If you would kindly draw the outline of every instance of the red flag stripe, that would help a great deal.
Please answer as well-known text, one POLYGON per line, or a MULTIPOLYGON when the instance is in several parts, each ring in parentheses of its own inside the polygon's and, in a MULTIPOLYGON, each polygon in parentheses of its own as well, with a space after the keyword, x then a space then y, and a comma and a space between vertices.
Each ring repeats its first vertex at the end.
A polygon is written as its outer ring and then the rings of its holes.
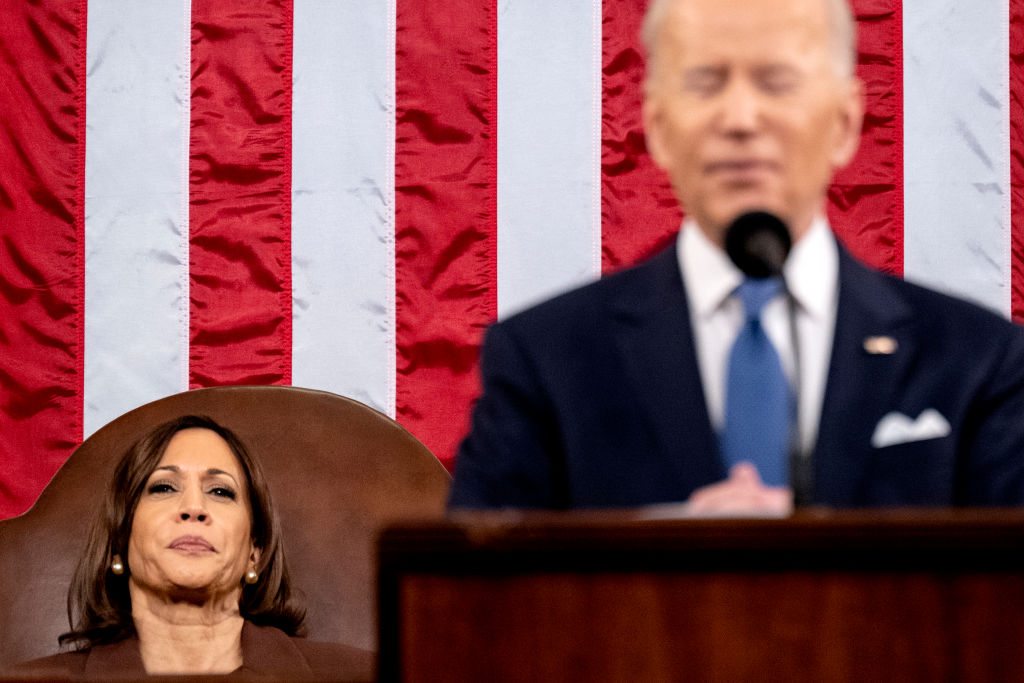
POLYGON ((863 133, 857 155, 849 167, 840 172, 830 191, 829 217, 834 229, 851 251, 866 262, 894 274, 901 274, 903 267, 903 102, 902 5, 901 0, 854 0, 853 6, 857 16, 859 58, 857 71, 865 86, 866 107, 863 133))
POLYGON ((85 136, 86 11, 85 0, 62 0, 45 3, 0 3, 0 101, 5 113, 0 123, 0 341, 2 401, 0 408, 0 519, 25 511, 82 436, 84 265, 84 158, 85 136))
POLYGON ((476 363, 482 330, 496 316, 496 213, 497 9, 495 0, 455 0, 438 4, 401 0, 397 3, 395 196, 396 244, 396 341, 397 353, 396 412, 398 420, 450 466, 457 443, 467 428, 469 404, 478 391, 476 363))
POLYGON ((193 0, 192 13, 190 176, 190 387, 231 384, 289 384, 291 380, 291 256, 290 243, 292 0, 253 3, 249 0, 193 0))
POLYGON ((1016 2, 1010 2, 1009 70, 1010 128, 1010 150, 1011 221, 1012 277, 1011 308, 1013 320, 1024 323, 1024 103, 1022 99, 1024 95, 1024 4, 1016 2))
POLYGON ((640 108, 644 73, 644 56, 639 34, 647 2, 643 0, 604 0, 602 7, 602 180, 601 202, 602 222, 602 271, 607 272, 633 264, 661 248, 679 228, 681 213, 666 177, 646 153, 640 108))

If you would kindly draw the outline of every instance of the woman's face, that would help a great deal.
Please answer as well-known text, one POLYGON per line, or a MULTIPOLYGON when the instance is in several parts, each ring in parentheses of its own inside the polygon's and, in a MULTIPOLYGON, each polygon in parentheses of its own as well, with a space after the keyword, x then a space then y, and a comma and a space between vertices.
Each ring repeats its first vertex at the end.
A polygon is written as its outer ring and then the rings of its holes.
POLYGON ((161 460, 147 481, 135 510, 127 558, 131 581, 139 588, 168 598, 199 601, 241 590, 242 575, 259 557, 251 537, 251 513, 244 473, 228 444, 216 433, 208 429, 192 428, 177 432, 171 439, 161 460))

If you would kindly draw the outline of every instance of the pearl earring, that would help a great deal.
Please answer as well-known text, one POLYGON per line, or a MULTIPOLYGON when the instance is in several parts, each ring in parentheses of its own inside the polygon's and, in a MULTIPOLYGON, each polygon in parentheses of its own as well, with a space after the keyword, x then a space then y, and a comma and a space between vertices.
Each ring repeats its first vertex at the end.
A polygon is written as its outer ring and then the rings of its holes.
POLYGON ((246 573, 244 578, 245 583, 251 585, 255 584, 258 580, 258 575, 254 568, 250 568, 246 573))
POLYGON ((115 575, 120 576, 124 574, 125 568, 124 564, 120 555, 118 554, 114 554, 112 560, 110 568, 112 573, 115 575))

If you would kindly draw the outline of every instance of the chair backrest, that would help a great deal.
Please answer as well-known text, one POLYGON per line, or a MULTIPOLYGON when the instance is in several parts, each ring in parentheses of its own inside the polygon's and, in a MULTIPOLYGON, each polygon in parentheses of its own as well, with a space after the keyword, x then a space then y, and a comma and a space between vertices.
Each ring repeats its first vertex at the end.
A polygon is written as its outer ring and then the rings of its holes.
POLYGON ((83 550, 87 532, 117 462, 131 443, 158 423, 186 414, 207 415, 237 433, 263 465, 282 524, 283 538, 294 585, 304 594, 310 639, 376 648, 375 546, 377 530, 391 519, 442 516, 450 477, 436 458, 398 423, 360 403, 329 393, 290 387, 264 386, 211 388, 185 392, 150 403, 117 418, 84 441, 53 478, 33 507, 21 516, 0 522, 0 667, 57 651, 57 637, 68 630, 66 600, 71 574, 83 550))

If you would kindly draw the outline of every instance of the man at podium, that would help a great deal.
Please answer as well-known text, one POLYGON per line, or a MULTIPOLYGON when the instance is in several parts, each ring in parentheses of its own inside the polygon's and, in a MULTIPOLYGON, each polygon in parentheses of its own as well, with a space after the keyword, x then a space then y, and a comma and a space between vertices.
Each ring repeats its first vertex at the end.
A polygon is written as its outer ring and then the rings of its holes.
POLYGON ((451 507, 594 508, 686 502, 693 513, 786 513, 795 503, 844 507, 891 506, 1013 505, 1024 502, 1024 329, 973 305, 874 271, 856 262, 834 238, 824 214, 826 192, 833 176, 856 152, 863 115, 862 86, 855 74, 855 24, 846 0, 653 0, 645 17, 644 38, 649 56, 642 110, 649 152, 668 175, 687 216, 676 243, 648 261, 491 326, 482 351, 483 392, 456 461, 451 507))

